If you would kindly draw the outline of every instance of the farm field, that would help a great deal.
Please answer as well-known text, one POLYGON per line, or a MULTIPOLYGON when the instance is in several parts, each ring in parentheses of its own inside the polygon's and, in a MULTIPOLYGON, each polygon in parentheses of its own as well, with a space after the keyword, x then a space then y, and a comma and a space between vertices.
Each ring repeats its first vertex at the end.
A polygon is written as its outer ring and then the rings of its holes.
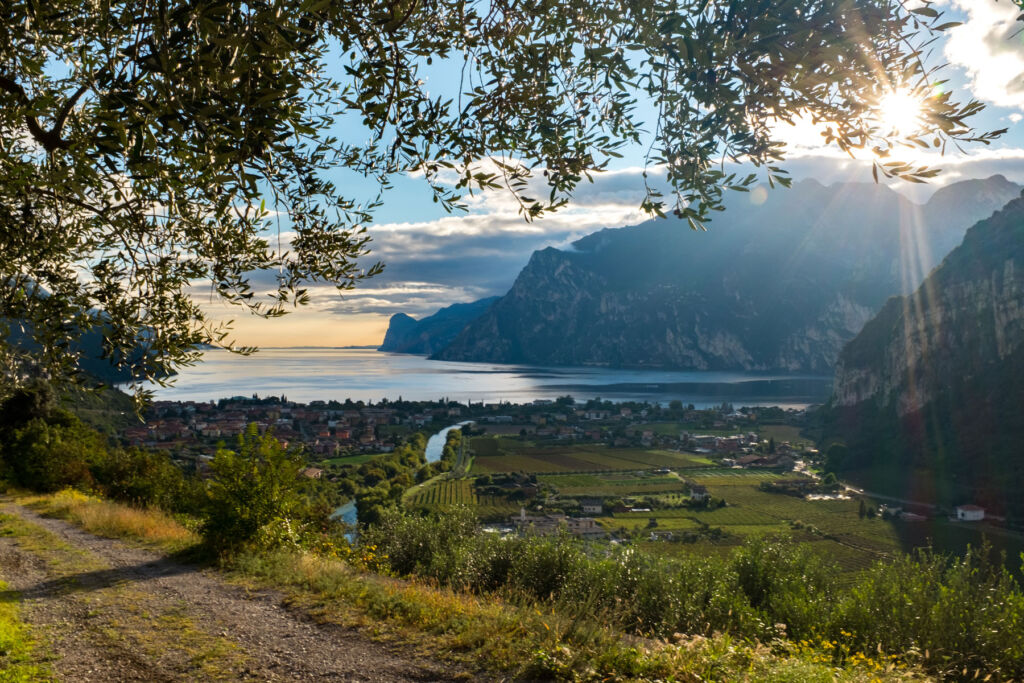
POLYGON ((760 483, 793 476, 764 471, 708 468, 685 473, 687 480, 707 486, 713 498, 723 498, 728 505, 722 508, 654 510, 649 513, 623 513, 601 520, 606 529, 646 529, 651 517, 656 518, 660 530, 686 529, 685 522, 696 525, 705 524, 723 531, 729 536, 717 541, 700 541, 694 544, 649 542, 650 550, 663 553, 703 552, 712 546, 731 546, 753 537, 769 535, 786 535, 795 542, 810 543, 813 550, 828 559, 837 561, 846 570, 852 571, 864 568, 900 548, 899 522, 859 518, 859 500, 830 500, 810 501, 787 495, 763 492, 758 487, 760 483), (684 520, 683 526, 677 527, 679 520, 684 520))
POLYGON ((471 474, 487 474, 501 472, 555 473, 562 472, 585 472, 619 470, 640 470, 664 467, 675 468, 699 468, 713 465, 712 461, 697 455, 657 449, 648 450, 637 448, 613 448, 598 444, 547 445, 538 446, 532 442, 509 438, 478 437, 471 440, 470 447, 475 456, 471 474))
POLYGON ((439 479, 417 490, 409 497, 408 502, 412 505, 442 506, 449 505, 467 505, 471 506, 477 504, 477 497, 473 491, 471 479, 439 479))
POLYGON ((727 429, 706 429, 690 424, 678 422, 655 422, 634 425, 636 429, 652 431, 655 435, 677 437, 684 431, 696 434, 719 436, 729 436, 746 433, 749 431, 755 431, 755 427, 752 424, 749 428, 743 427, 731 430, 727 429))
POLYGON ((657 526, 648 530, 667 531, 691 531, 700 528, 699 524, 691 519, 683 517, 666 517, 658 516, 656 512, 650 513, 639 513, 629 516, 618 514, 613 517, 603 517, 597 518, 598 523, 602 525, 607 531, 613 531, 624 528, 630 531, 641 530, 647 530, 651 518, 657 519, 657 526))
POLYGON ((555 486, 561 494, 570 496, 577 495, 605 495, 618 496, 683 491, 686 484, 679 478, 672 475, 639 477, 631 474, 550 474, 538 476, 538 482, 555 486))
POLYGON ((711 429, 705 429, 691 425, 675 422, 657 422, 636 425, 636 429, 652 431, 655 435, 677 437, 684 431, 696 434, 719 436, 728 436, 750 432, 757 432, 761 439, 773 438, 778 442, 788 441, 794 444, 801 442, 810 443, 809 439, 801 436, 799 427, 789 425, 766 425, 756 426, 752 424, 748 426, 739 425, 735 430, 711 429))
POLYGON ((774 438, 776 442, 788 441, 793 444, 802 443, 810 443, 810 439, 800 436, 800 428, 790 425, 764 425, 756 429, 762 439, 774 438))
POLYGON ((330 465, 361 465, 373 459, 388 454, 378 453, 376 454, 363 454, 339 457, 324 460, 320 462, 330 465))
POLYGON ((471 479, 438 479, 412 492, 405 501, 407 505, 418 507, 441 507, 455 505, 472 506, 480 517, 487 518, 512 514, 519 510, 519 504, 508 501, 504 498, 486 495, 478 495, 474 493, 471 479))

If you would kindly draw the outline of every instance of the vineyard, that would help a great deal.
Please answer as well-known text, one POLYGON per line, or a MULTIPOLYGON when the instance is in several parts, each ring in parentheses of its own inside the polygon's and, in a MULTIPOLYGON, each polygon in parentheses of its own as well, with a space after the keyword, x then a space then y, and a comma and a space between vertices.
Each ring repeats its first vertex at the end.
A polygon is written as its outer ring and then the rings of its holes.
POLYGON ((435 506, 466 505, 474 507, 477 503, 477 496, 473 491, 471 479, 458 479, 454 480, 442 479, 418 491, 410 497, 409 502, 414 505, 435 506))
POLYGON ((686 468, 702 468, 711 465, 711 461, 698 455, 662 450, 649 450, 633 448, 613 448, 600 444, 576 444, 538 447, 532 442, 509 438, 478 437, 472 440, 471 447, 476 456, 471 472, 475 474, 486 474, 502 472, 519 472, 542 473, 610 471, 631 471, 665 467, 677 469, 686 468))
POLYGON ((407 500, 408 505, 419 507, 442 507, 456 505, 464 505, 474 507, 479 517, 490 518, 512 514, 519 510, 519 504, 510 502, 500 496, 478 495, 474 493, 471 479, 440 479, 414 492, 407 500))

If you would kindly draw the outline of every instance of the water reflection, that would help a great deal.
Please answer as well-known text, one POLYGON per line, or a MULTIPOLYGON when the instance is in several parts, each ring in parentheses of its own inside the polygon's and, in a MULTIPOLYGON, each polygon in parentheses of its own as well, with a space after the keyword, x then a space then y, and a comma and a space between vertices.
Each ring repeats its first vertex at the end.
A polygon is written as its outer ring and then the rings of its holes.
POLYGON ((283 395, 300 402, 352 399, 377 402, 381 399, 435 400, 443 398, 465 402, 526 402, 571 394, 578 399, 600 397, 614 401, 629 400, 667 401, 677 399, 703 408, 726 400, 738 405, 779 405, 785 407, 801 407, 827 399, 831 384, 831 377, 712 371, 620 370, 591 367, 559 368, 431 361, 419 356, 385 353, 364 349, 292 348, 267 348, 248 358, 221 351, 207 351, 201 364, 182 370, 173 387, 156 389, 158 400, 210 400, 241 395, 283 395))

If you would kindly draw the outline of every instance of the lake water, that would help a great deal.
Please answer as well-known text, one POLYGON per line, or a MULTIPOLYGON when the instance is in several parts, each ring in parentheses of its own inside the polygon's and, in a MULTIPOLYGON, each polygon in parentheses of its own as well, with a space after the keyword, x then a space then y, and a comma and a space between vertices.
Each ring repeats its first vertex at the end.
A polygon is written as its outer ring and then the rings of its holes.
POLYGON ((214 349, 205 353, 203 363, 182 370, 173 387, 156 389, 157 400, 188 400, 205 401, 235 396, 274 395, 301 402, 317 400, 358 400, 378 402, 382 399, 433 400, 444 398, 465 402, 525 402, 570 394, 578 399, 641 400, 664 403, 676 399, 704 408, 727 401, 737 405, 774 405, 799 408, 826 400, 831 387, 831 377, 733 372, 649 370, 619 370, 591 367, 543 367, 431 361, 421 356, 386 353, 365 349, 302 348, 265 348, 249 358, 214 349))

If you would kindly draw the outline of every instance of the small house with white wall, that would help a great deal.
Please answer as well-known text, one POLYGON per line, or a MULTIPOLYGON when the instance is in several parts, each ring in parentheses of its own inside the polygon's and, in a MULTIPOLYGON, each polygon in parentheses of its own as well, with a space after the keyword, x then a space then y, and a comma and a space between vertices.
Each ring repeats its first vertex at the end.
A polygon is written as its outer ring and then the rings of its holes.
POLYGON ((976 505, 969 504, 955 507, 957 521, 979 521, 983 520, 985 516, 985 512, 984 508, 976 505))

